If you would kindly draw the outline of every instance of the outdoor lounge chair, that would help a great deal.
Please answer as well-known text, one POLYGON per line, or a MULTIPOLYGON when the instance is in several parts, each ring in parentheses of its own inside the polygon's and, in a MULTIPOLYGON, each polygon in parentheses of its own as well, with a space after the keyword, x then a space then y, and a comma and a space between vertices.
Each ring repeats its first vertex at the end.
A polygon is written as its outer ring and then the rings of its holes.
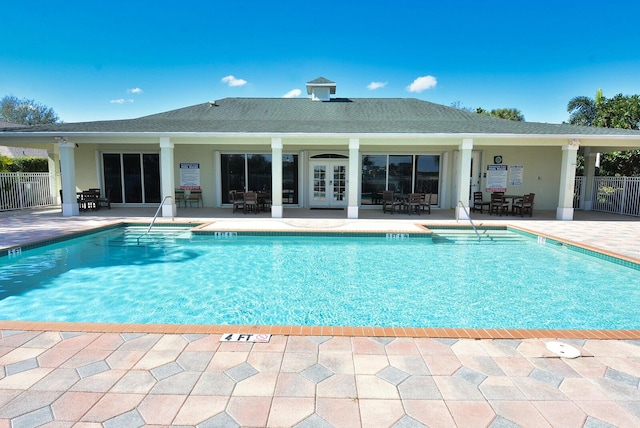
POLYGON ((483 193, 478 191, 473 193, 473 199, 472 212, 474 212, 475 213, 477 209, 481 209, 480 210, 481 215, 483 212, 484 207, 486 206, 489 211, 491 202, 489 201, 484 201, 483 198, 483 193))

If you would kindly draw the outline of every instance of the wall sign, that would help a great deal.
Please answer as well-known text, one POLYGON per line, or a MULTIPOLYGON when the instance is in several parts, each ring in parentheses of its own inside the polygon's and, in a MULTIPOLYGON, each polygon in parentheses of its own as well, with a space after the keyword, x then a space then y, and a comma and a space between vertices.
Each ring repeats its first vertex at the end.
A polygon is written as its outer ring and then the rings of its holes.
POLYGON ((487 169, 486 192, 495 192, 497 191, 506 192, 507 183, 508 167, 507 165, 487 165, 487 169))
POLYGON ((189 190, 200 189, 200 163, 180 163, 180 188, 189 190))
POLYGON ((523 183, 523 165, 512 165, 509 169, 509 186, 521 186, 523 183))

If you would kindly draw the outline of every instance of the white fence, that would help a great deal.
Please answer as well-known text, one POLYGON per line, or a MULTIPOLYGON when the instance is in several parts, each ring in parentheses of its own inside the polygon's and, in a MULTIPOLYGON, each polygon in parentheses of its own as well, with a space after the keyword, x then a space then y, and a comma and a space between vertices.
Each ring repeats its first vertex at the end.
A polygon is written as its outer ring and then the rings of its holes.
POLYGON ((586 182, 583 176, 575 176, 574 189, 573 209, 579 209, 583 208, 582 203, 583 202, 582 197, 585 193, 584 187, 586 182))
POLYGON ((594 182, 592 200, 592 210, 597 211, 635 216, 640 216, 640 177, 595 177, 594 182))
POLYGON ((56 199, 52 194, 52 183, 54 183, 54 177, 49 173, 10 173, 4 172, 0 174, 0 211, 16 210, 33 207, 39 207, 53 205, 57 203, 56 199))
MULTIPOLYGON (((52 186, 54 179, 53 175, 49 173, 10 173, 2 172, 0 176, 0 211, 17 210, 26 208, 48 206, 57 204, 57 199, 52 186)), ((592 210, 604 212, 635 216, 640 216, 640 177, 594 177, 592 201, 592 210)), ((583 209, 582 203, 584 199, 586 182, 583 177, 579 176, 575 178, 574 195, 574 209, 583 209)))

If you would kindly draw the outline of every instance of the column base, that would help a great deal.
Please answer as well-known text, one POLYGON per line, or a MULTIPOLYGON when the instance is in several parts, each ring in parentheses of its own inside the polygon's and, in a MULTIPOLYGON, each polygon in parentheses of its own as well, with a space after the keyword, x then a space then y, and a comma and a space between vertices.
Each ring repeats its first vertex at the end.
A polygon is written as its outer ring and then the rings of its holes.
POLYGON ((277 205, 272 205, 271 208, 271 218, 283 218, 283 206, 281 205, 275 206, 277 205))
POLYGON ((456 208, 456 219, 461 220, 468 220, 471 218, 470 217, 467 213, 469 209, 468 206, 464 208, 458 205, 456 208))
POLYGON ((162 213, 162 217, 175 217, 177 214, 177 208, 176 204, 172 203, 170 204, 164 204, 161 211, 162 213))
POLYGON ((559 220, 572 221, 573 219, 574 209, 572 208, 566 208, 558 207, 557 210, 556 219, 559 220))
POLYGON ((63 203, 62 206, 62 215, 65 216, 78 216, 79 214, 79 207, 77 203, 63 203))
POLYGON ((347 213, 347 218, 352 219, 358 219, 359 211, 359 207, 355 206, 348 206, 347 213))

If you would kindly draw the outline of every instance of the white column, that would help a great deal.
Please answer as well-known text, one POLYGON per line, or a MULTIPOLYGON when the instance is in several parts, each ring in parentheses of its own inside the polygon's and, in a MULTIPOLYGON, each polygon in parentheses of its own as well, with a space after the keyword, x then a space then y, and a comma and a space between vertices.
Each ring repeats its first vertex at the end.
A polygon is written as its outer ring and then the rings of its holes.
POLYGON ((59 153, 57 147, 54 146, 53 150, 47 150, 48 164, 48 169, 50 177, 50 181, 49 185, 52 201, 56 201, 61 203, 60 199, 60 195, 57 189, 61 188, 59 182, 60 172, 59 168, 60 162, 59 163, 60 158, 59 153))
POLYGON ((577 153, 579 146, 579 142, 573 139, 569 144, 562 147, 562 158, 560 184, 558 204, 556 218, 558 220, 573 220, 573 215, 574 211, 573 204, 575 177, 575 172, 577 160, 577 153))
POLYGON ((359 139, 353 138, 349 140, 349 163, 348 180, 347 184, 348 188, 348 209, 347 216, 348 218, 357 219, 359 215, 358 195, 359 195, 361 172, 360 174, 359 149, 359 139))
POLYGON ((593 189, 598 153, 590 151, 592 149, 586 146, 584 154, 584 175, 583 179, 584 181, 583 192, 581 195, 582 210, 589 211, 593 209, 593 189))
POLYGON ((283 144, 281 138, 271 138, 272 158, 272 201, 271 214, 272 218, 282 218, 283 216, 282 188, 283 182, 283 164, 282 160, 283 154, 283 144))
POLYGON ((62 216, 75 216, 79 215, 79 207, 77 201, 75 166, 75 143, 71 143, 62 138, 58 138, 58 145, 60 152, 61 184, 63 193, 62 196, 63 201, 62 206, 62 216))
POLYGON ((215 193, 215 207, 221 207, 223 202, 223 196, 221 177, 221 151, 214 151, 214 171, 215 193))
POLYGON ((175 187, 174 162, 174 144, 171 142, 169 137, 160 137, 160 155, 161 177, 161 192, 163 200, 167 196, 172 196, 172 198, 163 204, 162 209, 162 217, 174 217, 177 213, 177 208, 176 201, 173 199, 175 187))
POLYGON ((456 218, 465 220, 469 218, 468 214, 469 210, 468 204, 470 199, 469 188, 471 172, 471 164, 473 145, 473 139, 463 139, 463 140, 459 147, 458 168, 457 167, 459 176, 457 178, 458 186, 456 198, 455 202, 456 218), (462 201, 464 208, 460 205, 459 201, 462 201))

